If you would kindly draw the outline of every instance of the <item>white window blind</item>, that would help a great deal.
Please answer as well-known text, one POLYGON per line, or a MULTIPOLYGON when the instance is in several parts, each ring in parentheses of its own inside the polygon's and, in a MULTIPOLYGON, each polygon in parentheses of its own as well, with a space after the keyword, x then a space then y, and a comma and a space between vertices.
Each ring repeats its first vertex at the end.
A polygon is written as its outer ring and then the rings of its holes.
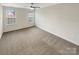
POLYGON ((8 18, 7 20, 7 24, 10 25, 12 25, 16 23, 15 19, 16 20, 15 18, 8 18))

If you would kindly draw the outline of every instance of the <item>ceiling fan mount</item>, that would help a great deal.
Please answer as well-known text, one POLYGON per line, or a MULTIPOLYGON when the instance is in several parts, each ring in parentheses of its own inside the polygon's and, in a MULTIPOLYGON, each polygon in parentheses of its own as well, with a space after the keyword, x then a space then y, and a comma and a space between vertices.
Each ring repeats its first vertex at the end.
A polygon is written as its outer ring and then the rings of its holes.
POLYGON ((32 5, 29 7, 34 8, 41 8, 35 4, 39 4, 37 3, 29 3, 32 5))

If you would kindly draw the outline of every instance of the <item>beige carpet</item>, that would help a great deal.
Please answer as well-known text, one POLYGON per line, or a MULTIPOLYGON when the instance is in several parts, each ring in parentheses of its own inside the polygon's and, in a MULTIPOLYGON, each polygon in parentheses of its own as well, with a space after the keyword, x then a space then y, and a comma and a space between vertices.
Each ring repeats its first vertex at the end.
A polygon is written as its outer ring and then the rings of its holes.
POLYGON ((54 55, 69 54, 77 54, 77 48, 79 48, 75 45, 67 41, 65 41, 65 40, 58 37, 54 35, 44 31, 36 27, 30 27, 32 28, 28 28, 20 30, 10 32, 4 33, 1 40, 0 41, 0 54, 3 55, 54 55))

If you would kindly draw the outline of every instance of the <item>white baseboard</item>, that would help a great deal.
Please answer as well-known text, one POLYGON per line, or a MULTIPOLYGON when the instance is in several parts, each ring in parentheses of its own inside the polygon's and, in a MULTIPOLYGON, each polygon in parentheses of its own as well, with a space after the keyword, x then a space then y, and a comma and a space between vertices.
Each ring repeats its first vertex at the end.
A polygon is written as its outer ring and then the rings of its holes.
POLYGON ((37 27, 45 31, 55 35, 59 37, 72 43, 78 46, 79 46, 79 43, 76 43, 73 41, 61 36, 51 32, 52 31, 49 31, 46 29, 42 27, 38 26, 37 27))

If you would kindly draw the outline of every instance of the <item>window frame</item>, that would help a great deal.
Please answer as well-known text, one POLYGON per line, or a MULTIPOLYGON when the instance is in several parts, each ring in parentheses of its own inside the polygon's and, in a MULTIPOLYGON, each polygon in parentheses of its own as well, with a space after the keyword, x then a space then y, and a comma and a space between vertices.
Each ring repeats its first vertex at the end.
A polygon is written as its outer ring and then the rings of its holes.
MULTIPOLYGON (((6 25, 12 25, 16 24, 16 9, 12 7, 6 7, 6 10, 5 8, 6 14, 5 12, 6 16, 6 25), (13 17, 8 17, 8 11, 11 9, 15 11, 15 16, 13 17), (10 18, 15 20, 13 20, 14 22, 9 23, 9 20, 10 18)), ((12 20, 11 19, 11 21, 12 21, 12 20)))

